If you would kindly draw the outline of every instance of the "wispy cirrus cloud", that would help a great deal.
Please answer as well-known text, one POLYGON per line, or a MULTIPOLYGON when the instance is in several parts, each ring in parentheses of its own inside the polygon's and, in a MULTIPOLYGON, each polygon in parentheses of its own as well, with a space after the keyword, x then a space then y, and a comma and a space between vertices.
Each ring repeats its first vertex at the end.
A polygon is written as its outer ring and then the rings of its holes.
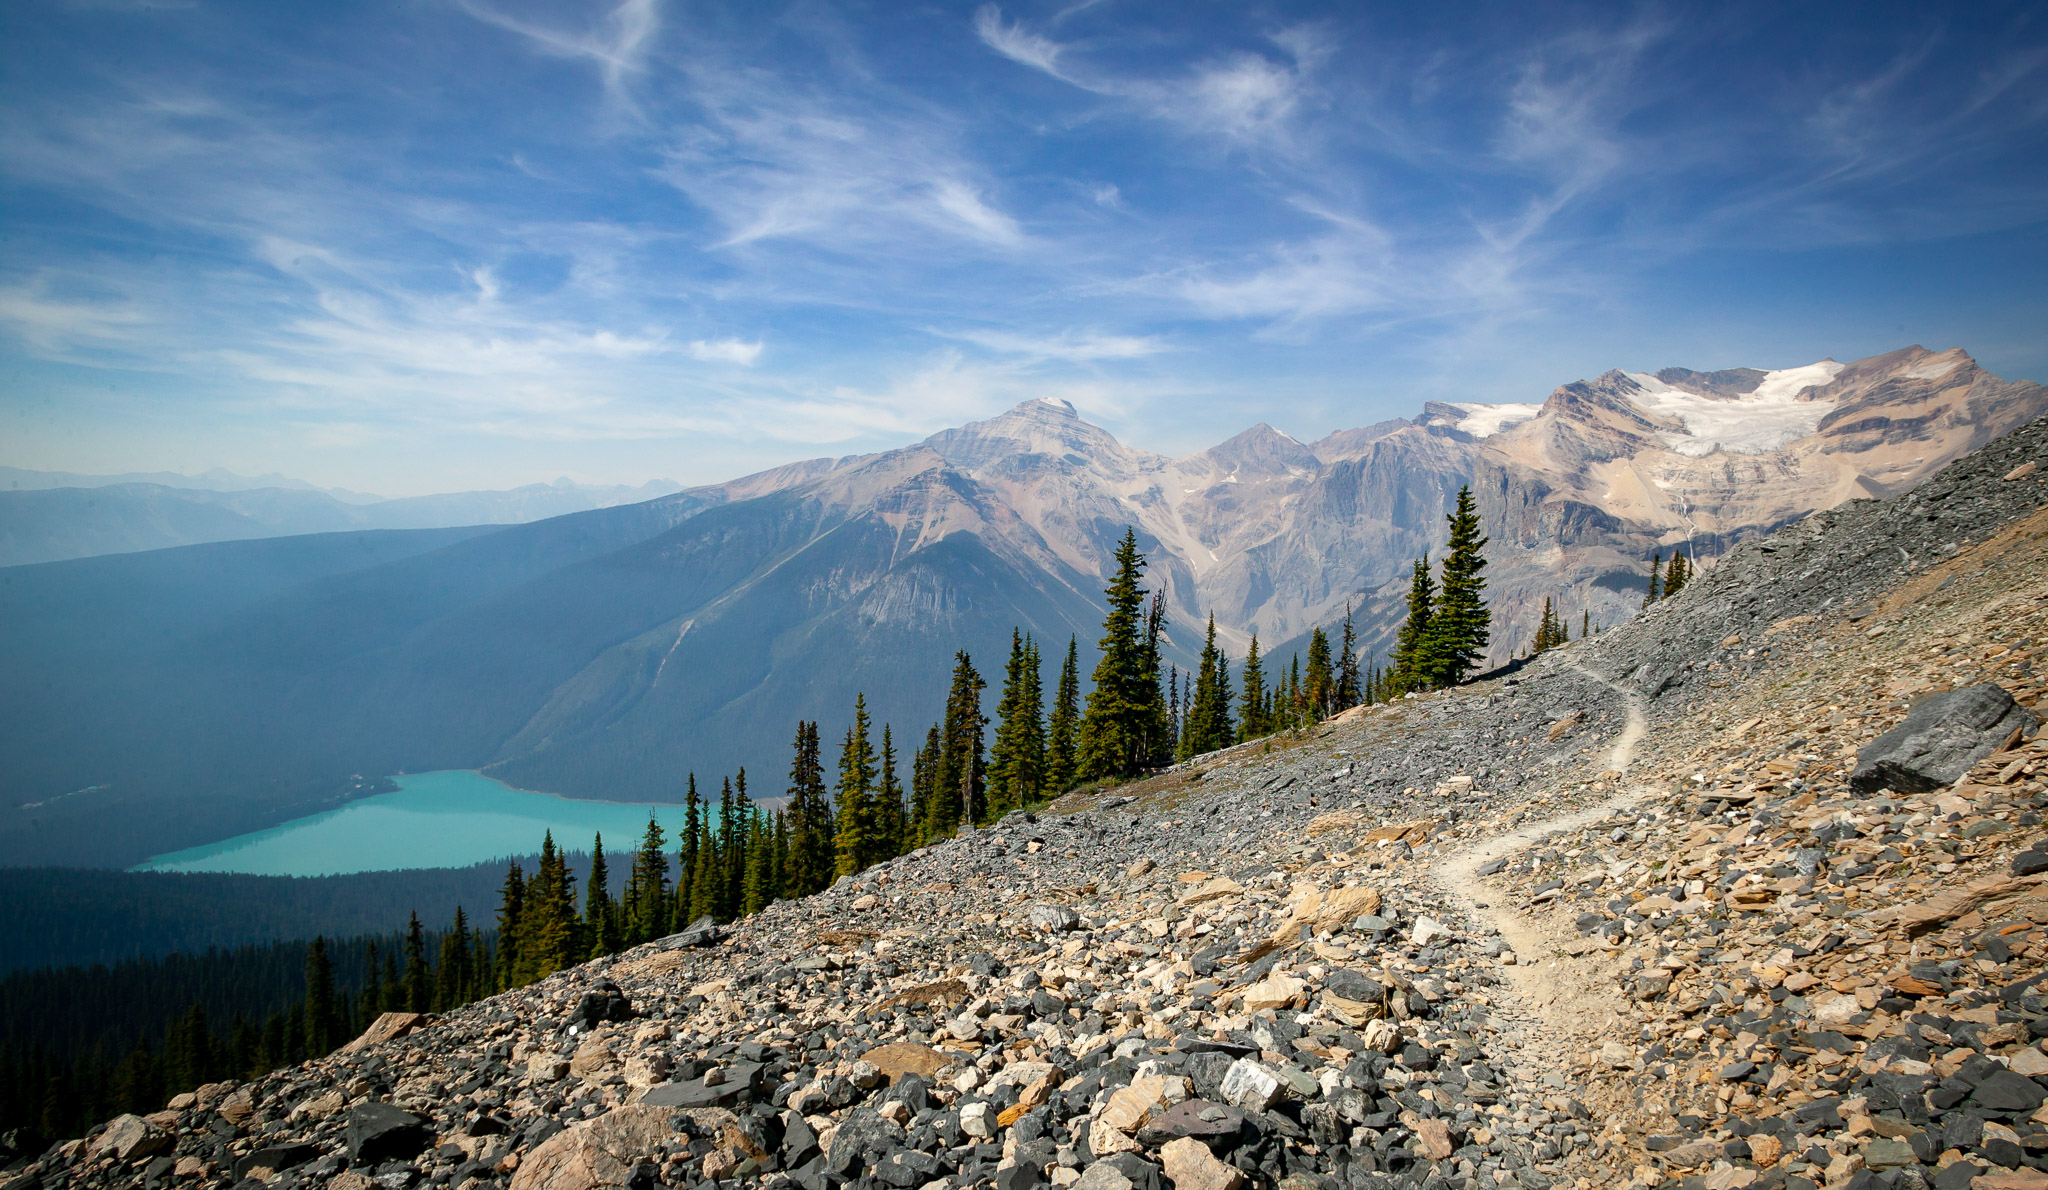
MULTIPOLYGON (((1851 35, 1803 10, 1503 12, 1184 8, 1163 17, 1114 4, 1016 0, 953 12, 615 0, 585 10, 541 0, 462 0, 377 16, 336 5, 274 23, 222 6, 27 9, 0 50, 0 166, 10 183, 10 251, 0 257, 0 357, 20 378, 0 403, 78 411, 0 444, 1 462, 175 414, 196 443, 293 450, 320 466, 391 466, 392 475, 328 473, 343 485, 406 491, 418 468, 383 462, 402 448, 542 469, 544 443, 589 443, 703 480, 814 445, 868 450, 1047 393, 1169 443, 1201 445, 1264 415, 1304 434, 1411 410, 1416 394, 1526 399, 1580 369, 1717 361, 1614 358, 1709 327, 1721 363, 1785 363, 1758 345, 1800 335, 1800 358, 1852 350, 1828 336, 1873 287, 1836 288, 1804 252, 1822 247, 1873 268, 1884 246, 1985 236, 2027 262, 2026 228, 2048 218, 2048 35, 2009 14, 1926 13, 1868 22, 1851 35), (1776 302, 1771 331, 1736 340, 1754 293, 1776 302), (1715 293, 1702 278, 1744 266, 1715 293)), ((1930 268, 1888 287, 1914 309, 1974 300, 1930 268)), ((2003 310, 2042 310, 2037 292, 1980 283, 2003 310)), ((1954 320, 1927 331, 1886 311, 1881 336, 1941 337, 1954 320)))
POLYGON ((761 341, 746 341, 728 338, 715 340, 695 340, 689 344, 687 350, 691 358, 701 361, 735 364, 742 367, 751 367, 761 355, 764 345, 761 341))

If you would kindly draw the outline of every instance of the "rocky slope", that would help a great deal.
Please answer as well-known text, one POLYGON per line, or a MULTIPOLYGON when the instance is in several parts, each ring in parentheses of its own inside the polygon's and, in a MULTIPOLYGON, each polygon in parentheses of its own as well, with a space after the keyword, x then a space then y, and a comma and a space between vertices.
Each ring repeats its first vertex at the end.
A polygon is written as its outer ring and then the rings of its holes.
POLYGON ((1348 715, 1305 738, 1259 742, 944 842, 722 931, 675 937, 434 1019, 387 1018, 347 1052, 243 1086, 210 1086, 147 1118, 127 1117, 0 1173, 0 1190, 66 1185, 567 1187, 748 1184, 805 1186, 1358 1187, 2021 1187, 2048 1184, 2048 998, 2043 997, 2048 743, 2033 716, 2048 660, 2048 422, 2037 422, 1946 468, 1912 498, 1856 502, 1736 550, 1699 584, 1636 623, 1544 655, 1508 678, 1348 715), (1960 728, 1944 688, 1999 702, 1994 716, 1960 728))

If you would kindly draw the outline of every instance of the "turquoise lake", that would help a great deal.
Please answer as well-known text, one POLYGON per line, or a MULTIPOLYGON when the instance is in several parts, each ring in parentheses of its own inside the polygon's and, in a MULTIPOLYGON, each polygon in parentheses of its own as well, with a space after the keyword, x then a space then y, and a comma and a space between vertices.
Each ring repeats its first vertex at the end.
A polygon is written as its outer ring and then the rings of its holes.
MULTIPOLYGON (((153 857, 133 870, 242 873, 264 875, 311 876, 397 869, 457 867, 539 851, 544 832, 551 831, 557 843, 570 850, 587 851, 595 834, 602 831, 608 855, 635 850, 650 814, 649 806, 568 799, 513 788, 473 771, 439 771, 393 777, 399 791, 370 797, 334 810, 225 840, 153 857)), ((685 810, 680 805, 654 807, 671 840, 685 810)))

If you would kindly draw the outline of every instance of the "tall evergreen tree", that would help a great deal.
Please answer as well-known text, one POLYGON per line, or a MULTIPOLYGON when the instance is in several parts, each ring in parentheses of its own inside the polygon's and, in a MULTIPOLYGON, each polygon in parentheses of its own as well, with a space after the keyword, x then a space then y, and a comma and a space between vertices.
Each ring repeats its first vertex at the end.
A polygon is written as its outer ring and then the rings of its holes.
POLYGON ((1136 776, 1153 760, 1153 707, 1160 700, 1155 659, 1156 643, 1148 641, 1150 625, 1145 606, 1146 589, 1139 585, 1146 559, 1137 550, 1134 530, 1128 529, 1116 552, 1117 574, 1105 592, 1108 603, 1100 646, 1102 655, 1094 674, 1081 725, 1079 747, 1080 777, 1085 780, 1136 776))
POLYGON ((506 877, 501 889, 501 900, 497 920, 497 948, 493 983, 496 989, 503 990, 519 986, 522 965, 518 942, 524 932, 523 914, 525 883, 521 865, 516 860, 509 863, 506 877))
MULTIPOLYGON (((583 952, 578 945, 578 924, 573 891, 574 877, 548 831, 544 835, 541 856, 533 879, 528 883, 520 943, 522 983, 529 983, 581 960, 583 952)), ((413 984, 408 976, 408 995, 413 984)))
POLYGON ((1582 618, 1580 638, 1584 639, 1591 635, 1590 622, 1590 610, 1582 610, 1582 618))
POLYGON ((1483 601, 1485 559, 1483 551, 1488 539, 1481 535, 1481 522, 1469 486, 1461 487, 1454 512, 1447 515, 1451 534, 1442 566, 1437 601, 1424 642, 1431 686, 1447 687, 1462 681, 1468 672, 1485 659, 1490 639, 1490 613, 1483 601))
POLYGON ((462 908, 458 905, 450 930, 442 937, 438 963, 435 970, 433 1000, 433 1011, 444 1012, 468 1002, 472 997, 471 956, 470 952, 471 938, 467 918, 462 908))
POLYGON ((1214 615, 1211 611, 1206 629, 1205 644, 1199 658, 1192 695, 1185 715, 1178 756, 1183 760, 1228 746, 1234 739, 1230 719, 1227 662, 1217 644, 1214 615))
POLYGON ((939 817, 937 809, 939 778, 943 745, 941 725, 935 724, 928 730, 924 743, 913 756, 909 823, 907 828, 910 839, 921 842, 930 838, 931 825, 939 817))
POLYGON ((1688 583, 1691 576, 1691 565, 1685 553, 1681 550, 1675 550, 1667 566, 1665 577, 1663 597, 1667 599, 1677 594, 1688 583))
POLYGON ((586 885, 586 901, 584 913, 585 932, 588 936, 589 950, 586 958, 595 958, 615 952, 619 947, 616 916, 609 890, 609 872, 603 849, 601 832, 595 832, 592 857, 586 885))
POLYGON ((983 748, 983 729, 988 721, 980 712, 980 700, 985 684, 965 651, 956 652, 956 663, 945 711, 937 785, 932 808, 933 819, 925 825, 927 837, 936 838, 948 837, 961 822, 978 822, 986 816, 986 763, 983 748))
POLYGON ((878 859, 890 858, 905 853, 907 814, 890 724, 884 724, 876 800, 878 825, 876 851, 878 859))
POLYGON ((1645 598, 1643 604, 1645 608, 1658 601, 1662 597, 1661 582, 1662 555, 1660 550, 1653 555, 1645 598))
POLYGON ((1318 625, 1312 630, 1306 668, 1304 673, 1302 694, 1306 704, 1306 720, 1312 723, 1328 717, 1334 711, 1336 694, 1336 674, 1328 638, 1323 629, 1318 625))
POLYGON ((1168 617, 1163 591, 1153 591, 1148 605, 1141 658, 1141 680, 1138 689, 1147 710, 1143 718, 1146 767, 1162 767, 1172 762, 1176 740, 1167 718, 1164 683, 1162 679, 1163 649, 1168 617))
POLYGON ((411 916, 403 944, 405 957, 404 988, 406 1011, 423 1013, 431 1010, 432 991, 431 976, 426 957, 423 928, 415 911, 411 916))
POLYGON ((1059 676, 1047 733, 1046 786, 1053 793, 1064 792, 1076 783, 1079 771, 1077 750, 1081 720, 1078 671, 1077 640, 1070 635, 1070 642, 1059 676))
POLYGON ((733 820, 722 868, 725 883, 723 901, 728 919, 737 919, 743 912, 745 872, 753 818, 753 804, 748 794, 746 770, 741 765, 734 780, 733 820))
POLYGON ((1553 600, 1547 596, 1544 602, 1539 624, 1531 644, 1530 651, 1532 655, 1555 647, 1561 643, 1559 623, 1553 608, 1553 600))
POLYGON ((1239 740, 1249 740, 1270 734, 1264 672, 1256 631, 1251 637, 1240 677, 1239 740))
POLYGON ((306 990, 304 1018, 306 1052, 312 1056, 323 1056, 333 1050, 342 1040, 336 1035, 339 1022, 339 1007, 336 996, 333 967, 323 937, 316 937, 307 948, 304 971, 306 990))
POLYGON ((1013 627, 1013 641, 997 712, 996 729, 988 760, 989 816, 994 818, 1037 801, 1045 783, 1046 746, 1039 653, 1033 640, 1013 627))
POLYGON ((678 838, 678 866, 673 907, 668 916, 674 929, 682 930, 696 920, 690 913, 699 895, 692 882, 698 874, 702 829, 702 808, 693 771, 687 777, 684 824, 678 838))
POLYGON ((784 892, 791 897, 807 896, 824 888, 834 879, 834 837, 832 813, 825 790, 817 723, 799 721, 786 808, 788 835, 784 892))
POLYGON ((748 828, 748 846, 746 852, 746 866, 741 911, 743 916, 759 912, 774 899, 772 827, 756 808, 750 808, 748 828))
POLYGON ((1339 657, 1335 693, 1335 710, 1341 711, 1360 704, 1364 699, 1357 650, 1357 642, 1351 605, 1347 602, 1346 614, 1342 626, 1341 649, 1339 657))
POLYGON ((870 722, 863 695, 857 693, 853 726, 848 729, 843 743, 836 794, 837 828, 835 836, 836 872, 841 876, 857 873, 878 858, 875 792, 877 769, 869 736, 870 722))
POLYGON ((365 981, 359 996, 358 1016, 366 1021, 373 1021, 383 1010, 383 990, 379 966, 379 949, 373 939, 366 944, 365 981))
POLYGON ((1393 661, 1392 692, 1397 695, 1425 687, 1428 683, 1428 661, 1426 646, 1431 622, 1435 613, 1437 592, 1426 553, 1413 564, 1404 622, 1398 632, 1393 661))
POLYGON ((651 812, 649 820, 630 872, 621 907, 624 915, 623 942, 627 947, 642 944, 669 933, 669 880, 664 831, 651 812))

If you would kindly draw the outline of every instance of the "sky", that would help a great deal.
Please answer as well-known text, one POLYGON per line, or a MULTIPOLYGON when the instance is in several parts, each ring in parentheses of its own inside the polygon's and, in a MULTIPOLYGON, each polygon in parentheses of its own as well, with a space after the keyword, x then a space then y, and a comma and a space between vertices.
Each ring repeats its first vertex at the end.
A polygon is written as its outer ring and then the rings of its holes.
POLYGON ((793 459, 885 449, 1039 396, 1060 396, 1134 446, 1187 454, 1263 420, 1301 439, 1417 411, 1424 400, 1540 401, 1554 386, 1611 369, 1787 367, 1920 345, 1967 348, 1994 373, 2048 381, 2048 11, 2034 4, 1643 4, 905 3, 451 0, 322 4, 149 0, 12 0, 0 21, 0 465, 89 473, 228 468, 398 496, 548 480, 714 482, 793 459))

